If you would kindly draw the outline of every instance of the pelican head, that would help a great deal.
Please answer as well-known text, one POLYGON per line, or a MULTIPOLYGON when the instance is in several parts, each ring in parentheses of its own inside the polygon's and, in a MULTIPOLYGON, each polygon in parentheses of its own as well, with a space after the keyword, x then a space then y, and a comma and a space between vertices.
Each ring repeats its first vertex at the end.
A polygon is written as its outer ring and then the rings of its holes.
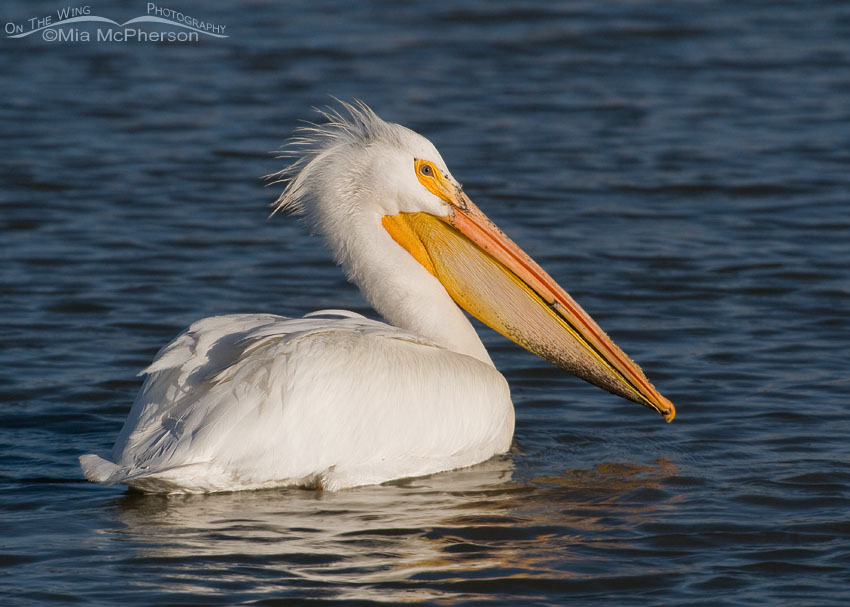
POLYGON ((653 387, 639 367, 600 328, 596 323, 550 276, 503 233, 466 195, 432 143, 404 126, 383 121, 363 103, 342 104, 343 111, 324 111, 325 124, 304 127, 286 150, 296 161, 274 177, 287 184, 273 210, 301 214, 327 241, 335 257, 373 305, 389 322, 427 337, 440 345, 490 362, 485 350, 457 306, 534 354, 603 389, 656 410, 669 422, 675 415, 675 407, 653 387))

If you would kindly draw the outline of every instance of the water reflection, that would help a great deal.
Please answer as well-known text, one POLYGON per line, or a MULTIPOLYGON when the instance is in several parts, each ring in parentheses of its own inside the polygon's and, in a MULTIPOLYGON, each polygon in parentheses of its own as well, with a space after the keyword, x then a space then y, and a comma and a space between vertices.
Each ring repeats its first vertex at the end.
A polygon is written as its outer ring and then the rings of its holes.
POLYGON ((613 574, 603 546, 608 541, 623 541, 623 533, 659 516, 676 501, 661 488, 661 480, 677 472, 666 460, 645 467, 632 464, 604 464, 593 470, 572 470, 523 482, 514 478, 514 460, 507 455, 472 468, 384 485, 337 492, 310 491, 295 489, 167 497, 128 493, 113 503, 114 516, 123 525, 115 539, 134 544, 133 566, 153 569, 157 574, 144 577, 153 585, 167 583, 171 591, 195 593, 242 586, 260 596, 296 588, 310 588, 343 599, 385 599, 390 591, 396 600, 433 600, 451 591, 452 584, 487 578, 554 580, 613 574), (593 554, 587 550, 589 537, 604 551, 593 554), (656 491, 655 499, 647 499, 646 491, 656 491))

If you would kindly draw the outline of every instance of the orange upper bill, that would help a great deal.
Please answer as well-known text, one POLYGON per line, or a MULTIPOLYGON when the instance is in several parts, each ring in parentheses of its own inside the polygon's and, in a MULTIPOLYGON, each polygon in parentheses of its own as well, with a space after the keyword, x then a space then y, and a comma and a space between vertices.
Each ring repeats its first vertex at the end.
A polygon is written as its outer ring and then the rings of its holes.
POLYGON ((430 272, 439 279, 456 303, 478 319, 530 351, 566 370, 602 388, 656 410, 669 422, 675 417, 675 406, 654 388, 640 369, 599 327, 593 320, 545 271, 506 236, 458 189, 453 192, 446 188, 451 194, 451 213, 444 218, 422 213, 401 213, 383 218, 384 228, 430 272))

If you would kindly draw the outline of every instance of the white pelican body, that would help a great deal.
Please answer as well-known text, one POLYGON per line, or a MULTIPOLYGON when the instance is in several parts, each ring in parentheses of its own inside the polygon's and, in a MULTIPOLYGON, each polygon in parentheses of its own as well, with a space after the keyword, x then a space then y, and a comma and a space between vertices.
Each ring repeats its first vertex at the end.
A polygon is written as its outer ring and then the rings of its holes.
POLYGON ((91 455, 82 463, 89 474, 104 482, 122 482, 150 491, 210 491, 268 487, 282 484, 314 486, 335 489, 467 466, 508 450, 515 420, 506 381, 493 367, 468 356, 458 355, 414 334, 350 313, 344 316, 331 312, 296 320, 272 315, 239 315, 208 318, 197 322, 164 349, 147 371, 148 378, 114 447, 115 464, 91 455))
POLYGON ((203 492, 291 485, 337 489, 474 465, 510 448, 515 417, 506 381, 496 369, 461 307, 538 355, 610 391, 658 410, 669 422, 675 413, 673 405, 656 391, 638 368, 552 279, 494 226, 466 197, 429 140, 401 126, 384 122, 364 105, 344 106, 350 117, 327 113, 328 125, 311 128, 295 143, 302 157, 279 176, 288 182, 276 208, 303 214, 327 242, 339 264, 390 326, 348 312, 326 311, 295 319, 265 314, 212 317, 196 322, 157 355, 110 456, 84 455, 79 459, 87 479, 108 484, 117 483, 152 492, 203 492))

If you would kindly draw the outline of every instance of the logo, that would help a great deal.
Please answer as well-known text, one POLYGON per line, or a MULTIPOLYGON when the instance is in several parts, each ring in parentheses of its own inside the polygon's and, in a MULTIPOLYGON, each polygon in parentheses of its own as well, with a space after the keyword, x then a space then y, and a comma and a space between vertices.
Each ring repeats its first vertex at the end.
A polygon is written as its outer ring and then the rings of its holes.
POLYGON ((172 42, 198 42, 202 36, 214 38, 228 38, 225 25, 214 23, 168 8, 160 6, 153 2, 147 2, 145 14, 121 23, 111 19, 93 14, 90 6, 65 7, 57 10, 56 14, 30 18, 21 23, 9 22, 5 24, 6 38, 19 39, 35 35, 48 42, 132 42, 149 43, 172 42))

